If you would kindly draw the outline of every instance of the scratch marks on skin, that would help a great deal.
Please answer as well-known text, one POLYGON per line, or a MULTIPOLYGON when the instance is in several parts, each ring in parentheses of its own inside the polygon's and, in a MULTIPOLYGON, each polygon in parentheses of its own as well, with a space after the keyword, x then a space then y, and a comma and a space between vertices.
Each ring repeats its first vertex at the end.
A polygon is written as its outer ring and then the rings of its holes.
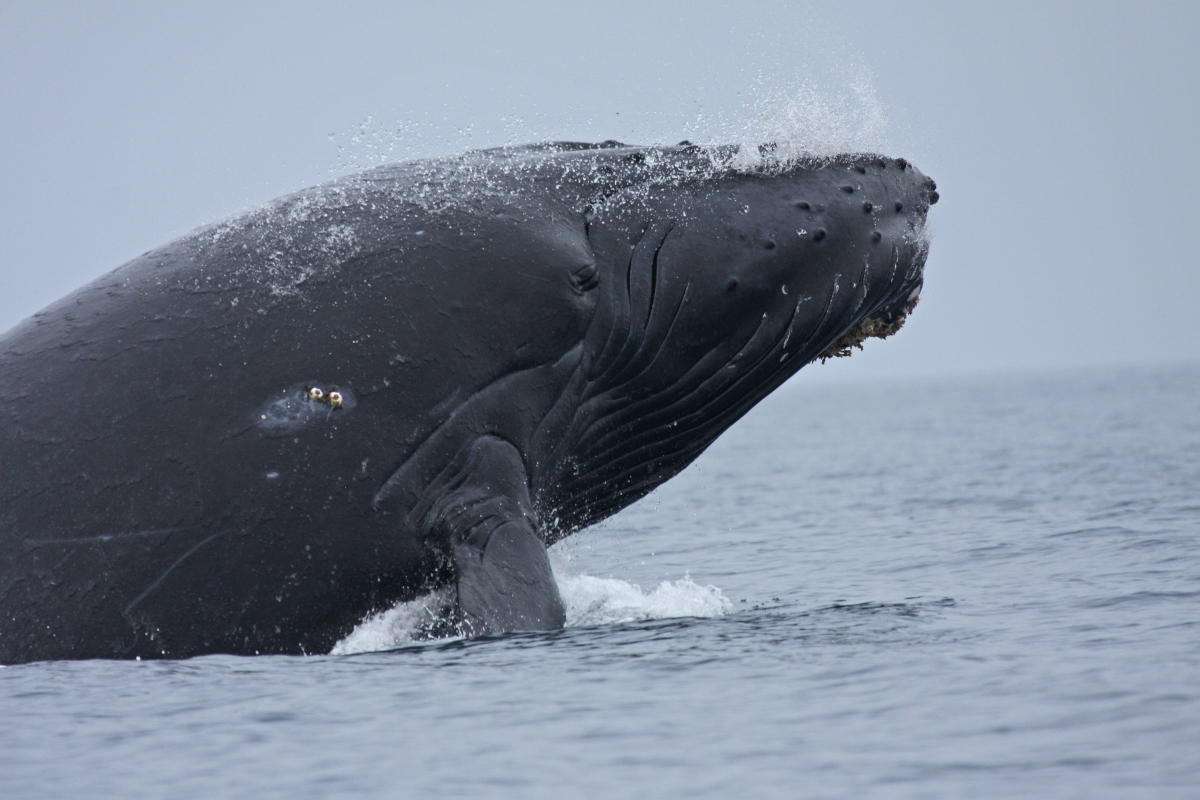
POLYGON ((899 251, 894 241, 891 247, 891 268, 888 281, 888 285, 894 285, 895 274, 899 264, 899 251))
POLYGON ((664 234, 655 249, 652 257, 651 264, 650 293, 646 316, 645 326, 648 327, 653 311, 657 288, 659 273, 659 257, 662 249, 675 226, 675 221, 671 220, 667 225, 664 234))
POLYGON ((166 535, 183 530, 182 528, 170 528, 166 529, 157 529, 110 534, 102 534, 93 536, 65 538, 37 539, 26 539, 25 544, 30 545, 71 544, 80 545, 90 543, 103 543, 111 541, 129 540, 154 536, 166 535))
POLYGON ((733 357, 726 363, 726 369, 736 370, 739 362, 757 339, 759 334, 767 324, 769 318, 768 314, 764 312, 761 316, 755 330, 733 357))
POLYGON ((813 336, 817 335, 823 330, 824 326, 828 319, 834 299, 840 288, 839 283, 841 277, 841 273, 836 273, 833 282, 829 297, 825 305, 822 315, 814 329, 813 336))
POLYGON ((861 291, 857 301, 850 313, 850 317, 857 313, 867 298, 869 291, 869 266, 870 268, 869 256, 864 261, 862 274, 855 286, 861 285, 861 291))
POLYGON ((45 547, 66 546, 66 551, 48 571, 52 574, 56 573, 62 565, 82 549, 87 546, 103 545, 112 542, 121 543, 161 536, 166 536, 184 530, 183 528, 168 528, 78 537, 69 537, 38 539, 27 539, 22 543, 26 551, 33 551, 45 547))
POLYGON ((793 311, 786 330, 786 334, 781 345, 780 363, 786 360, 788 355, 787 350, 794 328, 794 323, 802 304, 812 298, 808 296, 800 296, 793 311))
POLYGON ((207 544, 217 538, 232 532, 231 530, 224 530, 210 535, 193 546, 177 559, 153 581, 131 602, 127 605, 123 612, 130 624, 134 624, 130 616, 133 609, 162 584, 165 579, 179 566, 191 556, 207 544))

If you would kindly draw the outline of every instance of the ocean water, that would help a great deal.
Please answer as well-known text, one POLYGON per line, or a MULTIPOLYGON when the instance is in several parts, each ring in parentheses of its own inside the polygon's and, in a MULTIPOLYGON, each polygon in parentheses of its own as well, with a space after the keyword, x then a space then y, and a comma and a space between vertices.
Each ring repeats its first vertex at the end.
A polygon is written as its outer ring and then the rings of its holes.
POLYGON ((381 797, 664 798, 1200 798, 1200 366, 816 387, 799 378, 762 403, 683 474, 625 513, 556 547, 552 555, 571 617, 564 631, 463 641, 413 642, 414 621, 438 603, 410 604, 366 622, 329 656, 248 658, 217 656, 182 661, 41 663, 0 668, 0 797, 242 798, 381 797))

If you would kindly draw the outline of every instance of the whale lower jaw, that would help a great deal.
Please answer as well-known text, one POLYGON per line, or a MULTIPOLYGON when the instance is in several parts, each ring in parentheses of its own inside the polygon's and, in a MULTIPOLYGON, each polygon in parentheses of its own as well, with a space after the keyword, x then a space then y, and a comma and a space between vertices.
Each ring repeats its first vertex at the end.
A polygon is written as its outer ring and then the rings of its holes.
POLYGON ((862 344, 869 338, 885 339, 900 330, 918 302, 919 296, 913 296, 907 303, 903 311, 889 320, 874 317, 864 319, 840 337, 818 357, 823 364, 826 359, 847 357, 851 356, 855 348, 863 350, 862 344))

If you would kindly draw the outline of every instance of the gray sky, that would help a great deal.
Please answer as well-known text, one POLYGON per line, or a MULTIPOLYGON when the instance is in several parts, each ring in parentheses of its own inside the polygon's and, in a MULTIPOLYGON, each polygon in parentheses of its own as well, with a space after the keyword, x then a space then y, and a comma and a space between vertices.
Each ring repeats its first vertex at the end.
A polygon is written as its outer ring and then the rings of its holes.
POLYGON ((938 182, 942 200, 933 211, 934 240, 921 307, 895 340, 868 343, 866 353, 803 371, 804 381, 1200 360, 1200 262, 1191 193, 1200 182, 1200 4, 881 2, 605 2, 307 4, 211 2, 182 9, 166 4, 5 4, 0 14, 0 131, 5 164, 0 202, 0 330, 146 250, 212 220, 386 157, 399 158, 543 138, 672 142, 732 130, 762 109, 759 98, 815 82, 832 102, 865 67, 888 120, 889 155, 908 157, 938 182))

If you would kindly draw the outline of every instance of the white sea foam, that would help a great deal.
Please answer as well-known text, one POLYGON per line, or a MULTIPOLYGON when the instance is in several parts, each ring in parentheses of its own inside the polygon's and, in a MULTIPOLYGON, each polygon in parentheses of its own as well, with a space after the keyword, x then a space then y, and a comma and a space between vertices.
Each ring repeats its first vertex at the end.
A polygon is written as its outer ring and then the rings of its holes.
POLYGON ((605 625, 644 620, 683 617, 715 617, 724 615, 732 609, 732 603, 717 586, 700 586, 688 576, 676 581, 663 581, 654 589, 647 591, 636 585, 614 578, 602 578, 586 575, 573 575, 557 578, 567 613, 567 625, 571 627, 605 625))
MULTIPOLYGON (((731 610, 732 603, 717 586, 700 586, 688 576, 676 581, 663 581, 649 592, 636 585, 614 578, 555 574, 566 609, 566 627, 598 626, 665 618, 722 616, 731 610)), ((431 633, 450 612, 453 598, 450 590, 442 590, 395 606, 389 610, 369 616, 331 650, 333 656, 386 650, 432 638, 431 633)))
POLYGON ((450 589, 444 589, 423 596, 411 601, 399 603, 390 609, 369 616, 332 648, 331 655, 342 655, 387 650, 428 638, 428 631, 450 612, 453 599, 450 589))

